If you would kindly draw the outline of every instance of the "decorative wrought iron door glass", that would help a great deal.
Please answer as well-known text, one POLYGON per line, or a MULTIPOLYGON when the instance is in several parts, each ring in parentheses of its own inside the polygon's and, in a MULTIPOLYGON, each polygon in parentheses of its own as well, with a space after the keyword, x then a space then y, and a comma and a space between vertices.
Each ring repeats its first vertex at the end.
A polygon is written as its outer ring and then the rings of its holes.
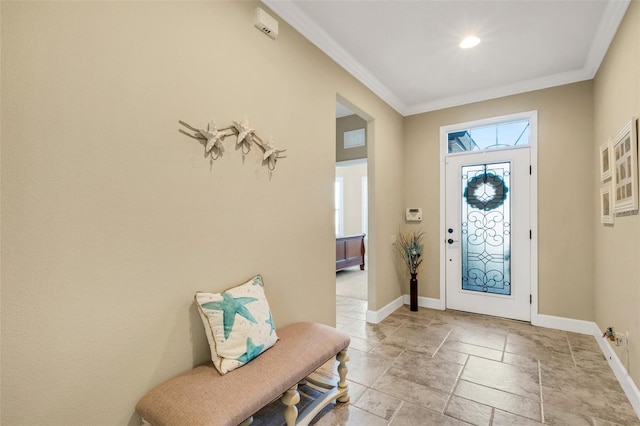
POLYGON ((463 166, 461 170, 462 176, 461 246, 462 252, 462 289, 466 290, 504 295, 511 295, 510 253, 511 249, 511 197, 509 193, 511 184, 511 162, 463 166))

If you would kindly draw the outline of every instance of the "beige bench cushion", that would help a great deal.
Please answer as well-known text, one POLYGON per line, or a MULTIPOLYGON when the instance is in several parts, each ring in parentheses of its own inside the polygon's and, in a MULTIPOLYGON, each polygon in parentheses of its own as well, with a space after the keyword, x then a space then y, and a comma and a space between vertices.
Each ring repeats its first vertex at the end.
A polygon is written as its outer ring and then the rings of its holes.
POLYGON ((350 340, 348 336, 332 327, 316 323, 300 322, 277 330, 280 340, 272 347, 242 367, 222 375, 209 363, 186 372, 159 385, 147 393, 137 404, 136 411, 146 420, 154 426, 175 425, 195 425, 236 426, 289 389, 349 345, 350 340))

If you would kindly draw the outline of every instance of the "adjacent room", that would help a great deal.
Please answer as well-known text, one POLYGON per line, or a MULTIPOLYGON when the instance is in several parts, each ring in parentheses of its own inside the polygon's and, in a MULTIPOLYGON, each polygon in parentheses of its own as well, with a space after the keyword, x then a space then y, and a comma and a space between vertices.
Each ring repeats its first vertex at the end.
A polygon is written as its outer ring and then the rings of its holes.
POLYGON ((343 324, 351 319, 366 319, 368 292, 367 262, 368 222, 367 142, 366 138, 367 122, 341 103, 336 102, 336 179, 335 183, 336 263, 336 287, 337 323, 343 324))

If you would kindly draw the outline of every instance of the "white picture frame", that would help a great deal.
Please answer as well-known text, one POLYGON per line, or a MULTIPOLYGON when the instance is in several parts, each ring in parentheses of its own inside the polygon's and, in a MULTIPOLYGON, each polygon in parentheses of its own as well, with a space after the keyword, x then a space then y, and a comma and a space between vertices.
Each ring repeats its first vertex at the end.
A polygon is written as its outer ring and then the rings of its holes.
POLYGON ((613 206, 611 194, 611 184, 608 184, 601 188, 600 202, 601 208, 601 222, 604 224, 613 224, 614 222, 613 206))
POLYGON ((638 177, 637 154, 637 135, 636 118, 634 117, 623 127, 613 139, 611 151, 612 157, 612 183, 613 213, 615 214, 638 210, 638 177))
POLYGON ((601 181, 604 182, 611 179, 612 173, 611 168, 612 162, 612 158, 611 154, 612 150, 612 142, 610 138, 606 143, 600 146, 600 163, 601 181))

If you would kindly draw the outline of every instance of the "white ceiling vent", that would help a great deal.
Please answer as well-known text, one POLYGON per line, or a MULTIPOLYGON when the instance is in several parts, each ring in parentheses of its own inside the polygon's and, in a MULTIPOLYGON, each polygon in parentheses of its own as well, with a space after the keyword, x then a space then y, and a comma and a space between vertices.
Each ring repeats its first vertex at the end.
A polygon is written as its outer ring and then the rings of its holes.
POLYGON ((266 34, 270 37, 275 40, 278 35, 278 21, 268 14, 265 11, 258 7, 255 11, 256 22, 255 25, 259 30, 266 34))

